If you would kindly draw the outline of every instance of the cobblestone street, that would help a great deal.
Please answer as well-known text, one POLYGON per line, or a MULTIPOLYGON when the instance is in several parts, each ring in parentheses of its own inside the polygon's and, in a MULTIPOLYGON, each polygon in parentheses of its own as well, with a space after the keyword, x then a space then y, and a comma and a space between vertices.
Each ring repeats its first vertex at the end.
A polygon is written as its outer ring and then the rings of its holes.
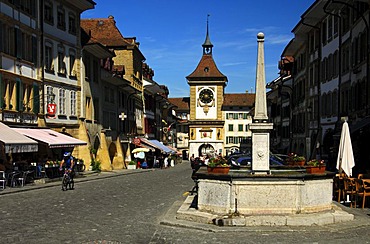
POLYGON ((0 243, 298 243, 345 243, 350 240, 357 243, 370 243, 370 235, 368 231, 370 225, 369 209, 348 209, 355 214, 355 221, 335 226, 290 228, 276 227, 260 227, 248 228, 220 227, 190 223, 185 225, 171 226, 160 224, 166 218, 174 218, 174 214, 185 198, 186 192, 192 188, 193 182, 190 177, 191 171, 189 164, 185 162, 172 168, 160 170, 137 170, 136 173, 122 174, 108 178, 91 176, 90 180, 77 182, 74 190, 63 192, 59 184, 49 187, 9 194, 0 194, 0 224, 2 228, 0 235, 0 243))

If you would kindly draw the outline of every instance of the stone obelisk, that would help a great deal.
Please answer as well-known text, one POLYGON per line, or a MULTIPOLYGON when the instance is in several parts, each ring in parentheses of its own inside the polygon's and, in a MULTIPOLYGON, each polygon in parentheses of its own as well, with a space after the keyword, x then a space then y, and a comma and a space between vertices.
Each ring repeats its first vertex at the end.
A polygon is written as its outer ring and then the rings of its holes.
POLYGON ((252 174, 270 174, 269 160, 270 144, 269 135, 269 131, 273 128, 273 124, 268 122, 267 110, 266 91, 265 71, 264 58, 264 34, 260 32, 257 35, 258 50, 257 55, 256 82, 255 110, 252 124, 250 126, 252 133, 252 174))

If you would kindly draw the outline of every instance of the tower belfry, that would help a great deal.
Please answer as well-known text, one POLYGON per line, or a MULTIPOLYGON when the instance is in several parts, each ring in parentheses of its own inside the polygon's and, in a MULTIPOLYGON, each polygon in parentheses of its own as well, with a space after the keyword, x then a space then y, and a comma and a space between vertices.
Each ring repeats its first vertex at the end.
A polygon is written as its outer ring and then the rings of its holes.
POLYGON ((205 42, 202 44, 203 50, 203 54, 208 54, 212 55, 212 51, 213 45, 210 40, 209 33, 209 19, 208 19, 210 15, 208 13, 207 18, 207 29, 205 42))

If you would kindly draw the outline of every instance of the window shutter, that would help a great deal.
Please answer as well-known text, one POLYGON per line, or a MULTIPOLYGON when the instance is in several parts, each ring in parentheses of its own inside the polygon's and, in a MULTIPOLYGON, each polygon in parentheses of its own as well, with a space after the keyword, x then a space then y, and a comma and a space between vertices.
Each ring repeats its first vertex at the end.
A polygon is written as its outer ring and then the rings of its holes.
POLYGON ((38 55, 36 54, 38 54, 37 49, 37 37, 33 36, 32 37, 32 61, 36 67, 37 65, 37 59, 38 55))
POLYGON ((17 100, 16 105, 16 110, 19 110, 17 111, 23 110, 23 98, 22 93, 23 95, 22 88, 22 81, 18 78, 16 78, 16 102, 17 100))
POLYGON ((41 101, 39 86, 37 83, 34 83, 33 86, 33 107, 32 109, 35 114, 38 114, 40 111, 40 99, 41 101))
POLYGON ((19 28, 15 28, 15 42, 16 46, 15 47, 16 53, 16 57, 18 58, 22 58, 22 33, 19 28))

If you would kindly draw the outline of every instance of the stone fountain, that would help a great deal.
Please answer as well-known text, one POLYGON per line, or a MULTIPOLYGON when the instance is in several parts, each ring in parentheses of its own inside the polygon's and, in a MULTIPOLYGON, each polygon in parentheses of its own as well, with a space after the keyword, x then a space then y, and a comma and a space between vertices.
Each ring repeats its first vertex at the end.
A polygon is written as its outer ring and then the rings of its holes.
POLYGON ((243 226, 266 225, 270 226, 283 225, 318 225, 335 223, 344 221, 353 220, 354 216, 341 210, 339 206, 334 205, 332 201, 333 173, 329 172, 322 174, 307 174, 305 169, 286 168, 282 170, 270 168, 269 161, 269 131, 273 128, 273 124, 268 122, 266 99, 264 58, 264 33, 257 33, 258 50, 256 84, 256 91, 255 114, 250 128, 252 132, 252 168, 247 170, 231 170, 227 175, 209 174, 206 169, 201 168, 196 174, 198 181, 198 191, 196 196, 189 196, 183 205, 177 212, 177 218, 180 219, 206 223, 212 223, 220 225, 243 226), (194 205, 198 207, 192 209, 194 205))

